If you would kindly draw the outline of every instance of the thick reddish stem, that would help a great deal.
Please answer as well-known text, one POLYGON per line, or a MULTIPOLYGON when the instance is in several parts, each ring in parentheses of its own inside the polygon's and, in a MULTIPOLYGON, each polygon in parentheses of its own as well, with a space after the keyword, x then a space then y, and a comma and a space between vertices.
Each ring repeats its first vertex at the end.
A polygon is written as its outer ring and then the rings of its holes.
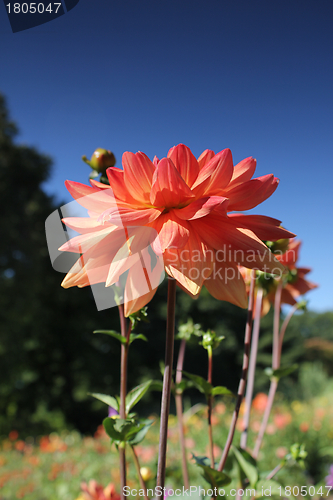
POLYGON ((249 354, 251 337, 253 313, 254 290, 255 280, 255 272, 253 269, 251 277, 251 282, 249 294, 249 298, 247 320, 245 331, 244 349, 242 373, 239 385, 235 409, 233 413, 226 444, 222 454, 220 462, 218 467, 218 471, 222 471, 225 465, 230 449, 234 435, 239 412, 245 389, 249 360, 249 354))
POLYGON ((241 448, 245 449, 247 444, 248 430, 249 425, 251 408, 253 393, 256 365, 258 346, 260 328, 261 310, 262 306, 263 290, 262 288, 259 288, 257 292, 255 310, 255 314, 252 338, 251 347, 249 366, 248 378, 246 390, 245 403, 245 413, 244 417, 243 422, 244 429, 241 436, 240 444, 241 448))
POLYGON ((169 277, 168 280, 168 293, 167 316, 166 339, 165 366, 163 384, 161 408, 160 432, 159 452, 157 474, 157 486, 163 488, 165 484, 166 460, 168 421, 170 405, 171 384, 172 380, 173 351, 174 347, 175 312, 176 294, 176 280, 169 277))

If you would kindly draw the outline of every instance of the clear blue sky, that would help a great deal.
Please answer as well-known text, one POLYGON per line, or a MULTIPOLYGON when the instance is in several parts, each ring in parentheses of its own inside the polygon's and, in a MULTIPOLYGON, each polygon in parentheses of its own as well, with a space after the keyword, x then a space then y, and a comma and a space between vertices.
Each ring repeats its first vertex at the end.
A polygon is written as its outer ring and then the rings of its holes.
POLYGON ((163 157, 173 145, 183 142, 198 156, 206 147, 218 151, 230 147, 235 163, 248 156, 258 158, 257 174, 274 173, 281 181, 275 195, 252 212, 277 217, 303 241, 300 264, 314 268, 310 278, 321 286, 308 294, 310 308, 319 311, 333 309, 332 276, 333 124, 332 88, 333 76, 333 4, 331 0, 227 0, 81 0, 77 6, 60 18, 36 28, 12 34, 4 5, 0 3, 0 34, 1 52, 0 91, 6 96, 11 115, 20 128, 19 141, 34 146, 54 159, 53 175, 44 188, 60 200, 71 200, 63 184, 66 179, 87 183, 88 170, 80 158, 83 153, 90 157, 96 147, 112 149, 120 165, 123 151, 143 151, 150 157, 163 157))

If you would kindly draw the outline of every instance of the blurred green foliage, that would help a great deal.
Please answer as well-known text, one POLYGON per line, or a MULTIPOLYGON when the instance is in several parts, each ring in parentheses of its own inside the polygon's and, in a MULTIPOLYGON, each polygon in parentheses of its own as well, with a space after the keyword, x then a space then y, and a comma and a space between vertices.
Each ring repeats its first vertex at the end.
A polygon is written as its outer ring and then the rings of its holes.
MULTIPOLYGON (((43 434, 56 430, 76 428, 82 432, 93 432, 106 415, 105 405, 86 394, 94 392, 115 395, 119 392, 120 346, 116 340, 106 335, 93 335, 93 331, 99 329, 120 330, 117 308, 97 312, 90 288, 63 290, 60 285, 63 276, 53 270, 48 254, 45 235, 45 220, 62 203, 43 192, 42 183, 50 177, 52 160, 33 148, 16 143, 17 127, 10 121, 4 98, 0 96, 0 208, 2 216, 0 247, 0 364, 1 368, 0 391, 0 436, 16 428, 22 436, 43 434)), ((237 389, 243 353, 243 341, 246 312, 230 304, 215 300, 204 289, 199 300, 195 301, 179 290, 177 294, 177 325, 185 324, 190 316, 206 330, 211 329, 226 338, 214 352, 213 384, 228 387, 233 393, 237 389)), ((282 364, 300 363, 320 360, 326 376, 333 376, 333 313, 319 314, 308 312, 293 318, 286 333, 282 364)), ((148 309, 149 324, 141 323, 138 332, 147 336, 149 342, 135 342, 129 352, 129 389, 150 378, 160 378, 159 362, 164 359, 164 341, 166 306, 166 283, 163 282, 148 309)), ((262 320, 258 364, 257 390, 265 390, 269 382, 264 370, 271 362, 272 317, 269 315, 262 320)), ((184 369, 203 377, 207 376, 206 355, 201 345, 187 345, 184 369)), ((298 374, 294 373, 281 381, 280 387, 287 395, 294 396, 298 386, 298 374)), ((146 414, 159 410, 160 393, 150 393, 145 409, 146 414)), ((188 395, 195 403, 200 396, 196 390, 188 395)), ((176 342, 175 356, 180 344, 176 342)))

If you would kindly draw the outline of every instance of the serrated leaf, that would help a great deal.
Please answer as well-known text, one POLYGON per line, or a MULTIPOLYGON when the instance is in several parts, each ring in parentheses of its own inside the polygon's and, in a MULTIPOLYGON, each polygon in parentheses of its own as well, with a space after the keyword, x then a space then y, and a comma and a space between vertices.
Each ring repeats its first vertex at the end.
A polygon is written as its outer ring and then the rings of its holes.
POLYGON ((225 387, 221 386, 215 386, 217 387, 213 387, 212 392, 211 391, 212 396, 223 395, 233 395, 233 394, 230 390, 225 387))
POLYGON ((194 384, 197 389, 208 397, 211 394, 212 390, 212 385, 208 382, 203 377, 196 375, 191 374, 187 372, 183 371, 183 374, 191 380, 194 384))
POLYGON ((109 406, 110 406, 119 412, 119 405, 117 399, 111 396, 105 395, 106 394, 94 393, 89 393, 87 394, 99 400, 109 406))
POLYGON ((231 483, 231 480, 229 476, 223 472, 221 472, 211 468, 209 465, 210 461, 207 457, 198 457, 192 454, 192 456, 196 463, 196 465, 200 467, 203 471, 202 477, 210 484, 212 488, 218 487, 225 486, 231 483))
POLYGON ((126 397, 126 413, 128 413, 132 407, 136 405, 141 399, 147 391, 152 383, 154 381, 150 380, 134 388, 130 391, 128 393, 126 397))
POLYGON ((267 375, 271 378, 275 378, 279 379, 288 375, 295 371, 298 367, 298 366, 299 365, 295 364, 290 366, 285 367, 281 367, 277 369, 273 370, 272 368, 266 368, 265 371, 266 375, 267 375))
POLYGON ((126 344, 127 341, 125 337, 124 337, 119 333, 115 331, 111 330, 97 330, 93 332, 94 334, 99 333, 106 334, 115 338, 123 344, 126 344))
POLYGON ((241 468, 249 481, 252 488, 255 488, 256 484, 258 481, 258 471, 254 460, 249 453, 244 450, 240 450, 233 446, 232 445, 232 450, 241 468))
POLYGON ((143 340, 147 342, 148 342, 148 340, 146 336, 142 334, 132 334, 134 333, 130 334, 129 343, 130 344, 136 340, 139 339, 143 340))

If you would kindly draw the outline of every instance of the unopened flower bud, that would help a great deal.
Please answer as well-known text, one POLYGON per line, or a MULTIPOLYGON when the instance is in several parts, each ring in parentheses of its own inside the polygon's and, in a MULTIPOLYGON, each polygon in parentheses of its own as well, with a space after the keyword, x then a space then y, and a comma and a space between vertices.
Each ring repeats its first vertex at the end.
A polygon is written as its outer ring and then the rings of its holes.
POLYGON ((141 467, 140 470, 141 475, 143 480, 146 481, 147 481, 153 477, 153 475, 151 471, 148 467, 141 467))
POLYGON ((290 239, 279 239, 281 240, 273 241, 265 241, 266 246, 271 250, 273 254, 276 254, 281 255, 285 253, 287 251, 290 239))
POLYGON ((82 156, 83 161, 90 165, 91 168, 97 172, 104 174, 107 168, 112 167, 116 164, 116 160, 114 155, 111 151, 101 148, 97 148, 94 152, 90 160, 88 160, 86 156, 82 156))
POLYGON ((225 337, 223 336, 217 336, 215 332, 214 331, 208 330, 203 336, 201 344, 205 349, 214 349, 218 347, 220 343, 225 337))

